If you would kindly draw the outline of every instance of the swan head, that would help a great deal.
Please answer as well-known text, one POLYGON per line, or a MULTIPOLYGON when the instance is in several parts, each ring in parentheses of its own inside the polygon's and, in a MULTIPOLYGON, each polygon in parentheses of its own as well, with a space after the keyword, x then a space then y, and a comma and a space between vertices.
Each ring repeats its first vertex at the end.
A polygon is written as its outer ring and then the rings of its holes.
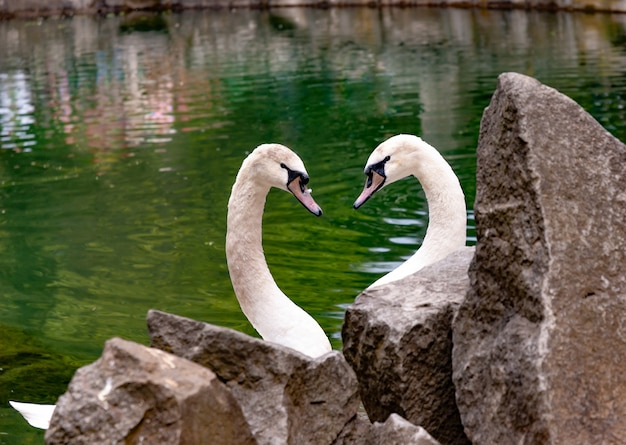
POLYGON ((357 209, 367 201, 373 194, 387 185, 411 175, 413 172, 415 163, 422 145, 430 147, 417 136, 401 134, 391 137, 376 147, 369 157, 365 167, 364 172, 367 177, 364 189, 354 203, 353 207, 357 209))
POLYGON ((286 146, 278 144, 263 144, 256 148, 245 160, 241 170, 251 170, 256 181, 268 187, 275 187, 290 193, 309 211, 317 216, 322 216, 322 209, 314 200, 308 187, 309 177, 303 162, 298 155, 286 146))

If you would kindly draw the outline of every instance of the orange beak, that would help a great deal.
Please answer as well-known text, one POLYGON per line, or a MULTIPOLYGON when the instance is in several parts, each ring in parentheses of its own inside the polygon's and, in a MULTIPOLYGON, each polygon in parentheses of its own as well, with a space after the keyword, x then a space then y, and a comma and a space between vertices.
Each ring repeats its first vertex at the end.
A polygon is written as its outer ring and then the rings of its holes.
POLYGON ((356 200, 353 205, 354 209, 358 209, 362 205, 377 191, 385 184, 386 177, 381 175, 375 171, 371 170, 369 174, 364 188, 362 192, 356 200))
POLYGON ((288 189, 304 207, 312 213, 317 216, 322 216, 322 210, 320 206, 316 203, 311 194, 311 190, 306 187, 306 183, 303 183, 303 179, 302 176, 298 176, 286 185, 288 189))

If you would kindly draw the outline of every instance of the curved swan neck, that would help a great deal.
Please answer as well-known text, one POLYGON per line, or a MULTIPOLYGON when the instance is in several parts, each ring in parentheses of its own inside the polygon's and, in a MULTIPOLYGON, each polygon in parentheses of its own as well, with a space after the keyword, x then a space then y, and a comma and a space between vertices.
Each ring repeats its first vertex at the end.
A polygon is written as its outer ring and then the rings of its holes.
POLYGON ((405 161, 410 174, 416 177, 422 186, 427 200, 429 221, 425 237, 420 248, 413 255, 397 268, 375 281, 370 287, 379 286, 403 278, 416 272, 426 266, 440 260, 466 244, 466 227, 467 219, 465 197, 458 178, 451 167, 443 157, 436 149, 419 138, 414 136, 407 136, 403 141, 412 147, 411 153, 405 161))
POLYGON ((242 179, 239 174, 233 187, 228 206, 226 245, 226 254, 229 271, 234 290, 244 313, 255 327, 259 305, 267 299, 273 298, 277 295, 283 295, 273 279, 266 262, 262 245, 262 219, 265 202, 269 189, 242 179), (264 295, 263 300, 257 299, 254 295, 264 295))
POLYGON ((431 146, 422 141, 427 148, 424 152, 426 162, 420 162, 413 173, 422 186, 428 205, 429 224, 423 246, 429 242, 431 238, 436 237, 436 242, 443 242, 447 236, 452 236, 455 243, 464 245, 466 237, 466 207, 464 194, 458 178, 451 167, 439 152, 431 146))
POLYGON ((438 150, 418 137, 414 136, 405 136, 404 142, 411 146, 411 153, 406 161, 410 174, 416 177, 424 191, 428 206, 429 223, 424 241, 420 250, 428 248, 429 244, 437 242, 445 245, 458 244, 465 245, 466 233, 466 212, 465 197, 458 178, 451 167, 438 150))
POLYGON ((311 357, 317 357, 331 351, 331 346, 327 336, 315 320, 286 296, 279 288, 272 276, 265 259, 262 244, 262 220, 266 197, 270 188, 265 182, 255 180, 254 170, 245 161, 233 186, 228 205, 226 252, 228 267, 234 291, 242 310, 250 322, 263 339, 287 346, 311 357))

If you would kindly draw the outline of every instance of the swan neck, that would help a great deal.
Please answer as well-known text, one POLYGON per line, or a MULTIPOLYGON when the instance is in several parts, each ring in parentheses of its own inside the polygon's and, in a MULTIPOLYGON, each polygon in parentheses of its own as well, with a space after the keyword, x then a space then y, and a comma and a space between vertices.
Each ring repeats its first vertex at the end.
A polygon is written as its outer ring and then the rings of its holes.
POLYGON ((234 291, 242 310, 252 325, 264 339, 287 346, 311 357, 317 357, 331 351, 330 343, 323 330, 315 320, 286 296, 280 289, 274 280, 265 259, 262 244, 262 224, 263 212, 269 187, 254 182, 253 178, 248 177, 246 169, 242 169, 233 187, 228 206, 226 245, 226 257, 234 291))
POLYGON ((415 254, 416 258, 421 258, 430 263, 440 260, 448 254, 466 244, 466 228, 467 218, 465 197, 458 178, 452 168, 439 152, 433 148, 427 152, 427 162, 419 162, 414 174, 421 184, 424 191, 428 206, 429 223, 423 243, 415 254))
POLYGON ((466 225, 467 219, 465 199, 459 180, 450 166, 440 154, 433 148, 428 146, 426 152, 421 152, 419 159, 415 159, 413 174, 419 181, 425 194, 428 206, 429 221, 425 237, 420 248, 408 259, 402 264, 373 283, 370 288, 387 284, 413 274, 424 267, 440 260, 466 244, 466 225))
POLYGON ((262 243, 262 220, 264 207, 269 189, 249 181, 243 181, 238 177, 232 191, 228 206, 227 230, 226 239, 226 254, 229 272, 235 293, 244 313, 255 327, 260 313, 259 307, 263 302, 270 303, 272 298, 284 295, 278 288, 270 272, 265 259, 262 243), (262 295, 263 299, 255 298, 255 295, 262 295))

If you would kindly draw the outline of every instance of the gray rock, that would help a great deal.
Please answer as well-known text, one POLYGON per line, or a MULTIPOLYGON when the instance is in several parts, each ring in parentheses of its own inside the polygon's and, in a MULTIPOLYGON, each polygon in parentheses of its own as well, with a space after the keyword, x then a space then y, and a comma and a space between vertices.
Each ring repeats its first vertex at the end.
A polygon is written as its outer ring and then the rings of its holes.
POLYGON ((451 363, 452 345, 452 320, 469 287, 467 271, 474 249, 466 246, 440 262, 425 268, 406 279, 364 291, 347 310, 343 330, 344 354, 358 376, 362 401, 371 421, 383 422, 393 413, 399 414, 414 424, 422 426, 442 444, 468 444, 455 402, 451 363))
POLYGON ((366 443, 370 445, 439 445, 439 442, 432 438, 424 428, 412 424, 397 414, 391 414, 387 420, 383 423, 375 422, 372 427, 372 435, 366 443))
POLYGON ((245 416, 252 431, 259 444, 330 444, 336 439, 346 424, 356 415, 359 405, 358 388, 355 374, 339 351, 334 351, 316 359, 312 359, 292 349, 251 337, 236 331, 157 311, 151 310, 148 314, 148 326, 153 346, 186 358, 209 368, 225 382, 241 405, 245 416))
POLYGON ((337 438, 332 443, 332 445, 363 445, 368 437, 371 435, 372 424, 364 413, 360 413, 351 419, 342 430, 337 438))
POLYGON ((245 421, 240 407, 228 389, 210 370, 178 357, 128 341, 115 338, 106 342, 102 355, 97 361, 78 370, 75 374, 66 393, 60 397, 45 437, 47 445, 86 444, 198 444, 203 443, 252 445, 256 443, 245 421))
POLYGON ((440 445, 424 428, 414 425, 397 414, 391 414, 384 423, 376 422, 372 424, 367 420, 357 417, 352 420, 344 429, 339 437, 332 445, 440 445))
POLYGON ((478 149, 477 186, 475 213, 478 241, 470 272, 471 288, 455 319, 453 361, 458 403, 467 434, 474 444, 619 444, 626 440, 626 251, 626 148, 572 100, 533 79, 519 74, 507 73, 499 77, 498 86, 482 118, 478 149))

